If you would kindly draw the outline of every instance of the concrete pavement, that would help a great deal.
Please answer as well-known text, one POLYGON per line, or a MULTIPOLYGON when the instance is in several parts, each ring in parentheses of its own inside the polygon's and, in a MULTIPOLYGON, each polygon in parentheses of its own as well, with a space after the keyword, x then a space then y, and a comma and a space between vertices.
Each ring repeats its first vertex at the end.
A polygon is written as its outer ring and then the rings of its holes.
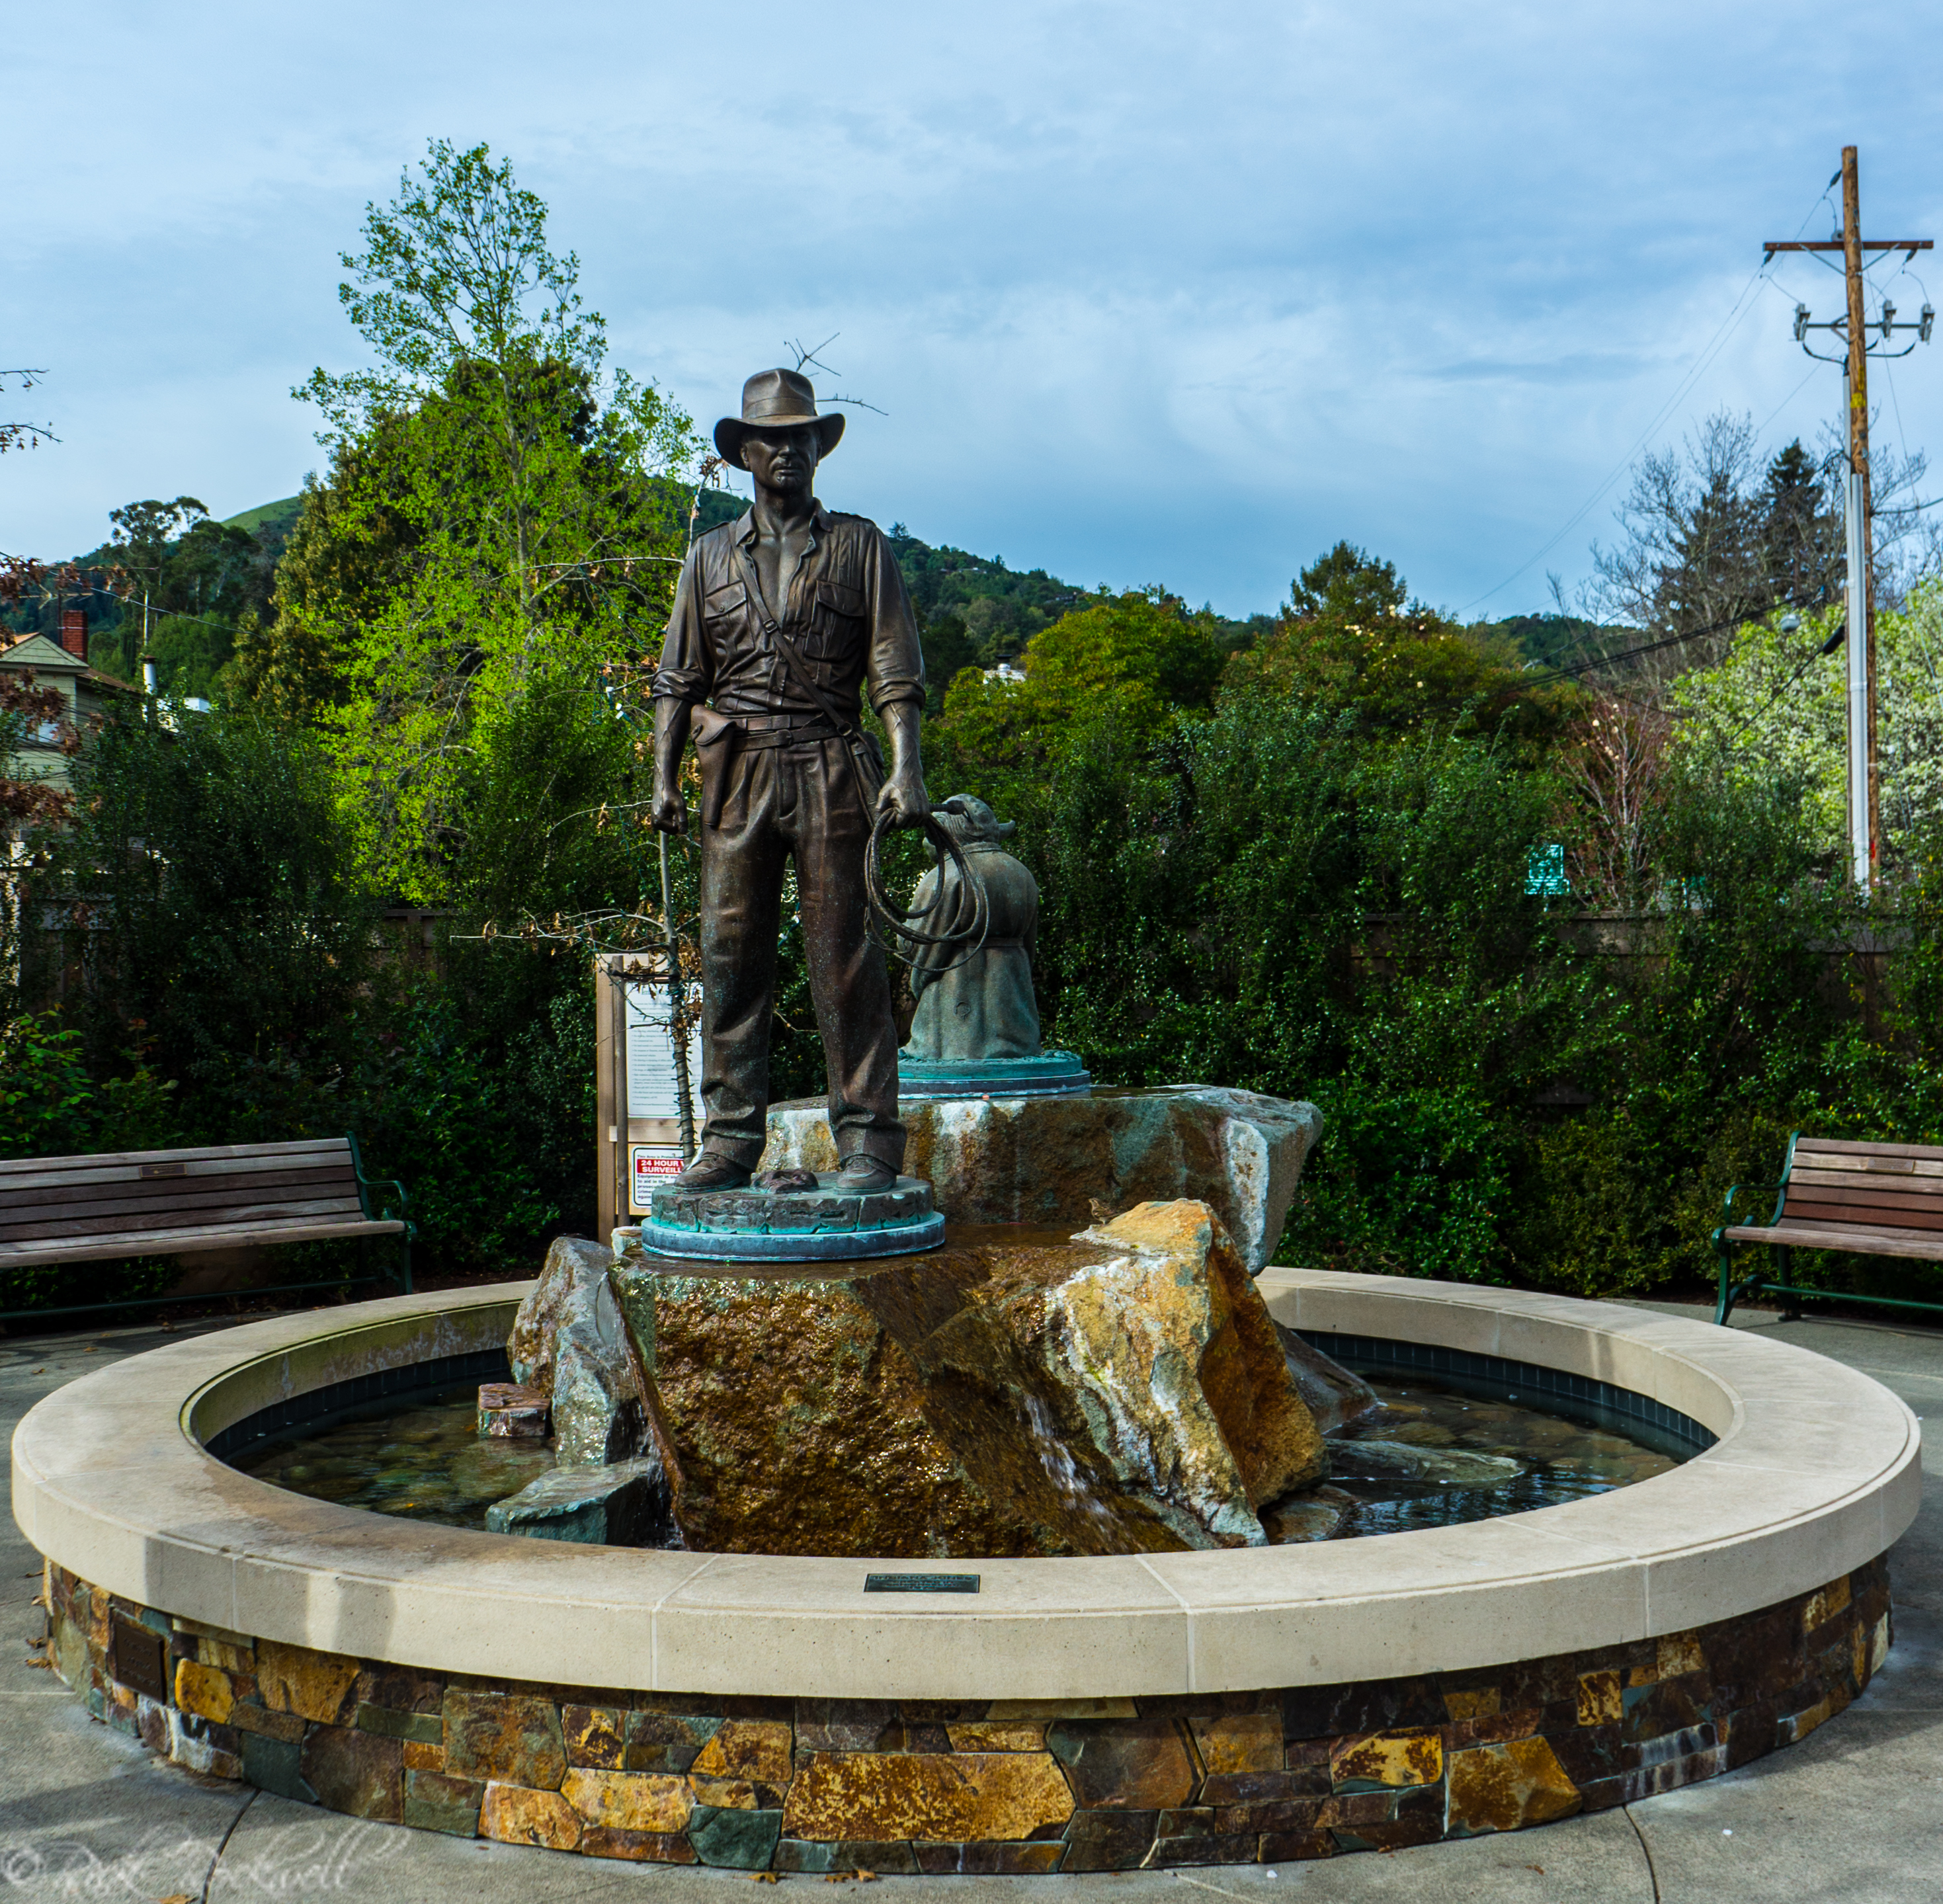
MULTIPOLYGON (((1943 1507, 1930 1500, 1891 1557, 1897 1637, 1888 1661, 1862 1697, 1808 1740, 1742 1772, 1631 1806, 1519 1834, 1293 1866, 1051 1878, 886 1878, 886 1904, 948 1898, 964 1904, 1063 1895, 1189 1903, 1209 1893, 1248 1904, 1321 1904, 1423 1897, 1451 1904, 1904 1904, 1943 1893, 1943 1507)), ((607 1862, 364 1823, 180 1770, 88 1717, 27 1644, 42 1632, 38 1559, 8 1517, 0 1526, 0 1898, 234 1900, 322 1896, 386 1904, 458 1899, 474 1904, 650 1896, 669 1904, 720 1904, 750 1882, 744 1874, 607 1862)), ((1780 1320, 1759 1312, 1736 1316, 1735 1326, 1775 1334, 1874 1375, 1924 1416, 1932 1405, 1943 1420, 1943 1334, 1875 1323, 1780 1320)), ((35 1400, 77 1374, 181 1335, 147 1328, 0 1342, 0 1422, 7 1433, 35 1400)))

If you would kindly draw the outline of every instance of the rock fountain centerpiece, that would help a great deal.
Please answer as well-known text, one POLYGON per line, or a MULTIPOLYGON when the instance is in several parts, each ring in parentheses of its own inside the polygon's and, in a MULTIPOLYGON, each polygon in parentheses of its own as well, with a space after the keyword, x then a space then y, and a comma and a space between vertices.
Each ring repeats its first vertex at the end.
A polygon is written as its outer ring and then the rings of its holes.
POLYGON ((653 824, 674 834, 690 824, 680 768, 691 736, 701 765, 700 941, 706 1120, 698 1156, 653 1194, 645 1221, 615 1232, 613 1267, 572 1261, 541 1282, 508 1353, 526 1394, 481 1403, 487 1429, 554 1408, 560 1469, 493 1511, 494 1526, 598 1541, 658 1537, 695 1546, 788 1553, 1048 1555, 1263 1544, 1259 1509, 1324 1473, 1327 1458, 1251 1276, 1272 1250, 1318 1119, 1311 1107, 1190 1091, 1096 1115, 1078 1058, 1043 1051, 1030 966, 1039 895, 988 805, 962 794, 933 809, 920 771, 922 654, 894 553, 873 524, 824 509, 811 482, 844 430, 799 373, 775 370, 749 379, 741 415, 717 425, 717 447, 755 481, 750 514, 698 538, 683 569, 655 683, 653 824), (792 864, 830 1091, 820 1115, 774 1119, 766 1102, 783 873, 792 864), (922 829, 938 859, 908 908, 885 887, 881 843, 895 828, 922 829), (899 1053, 885 950, 910 966, 917 1002, 908 1046, 899 1053), (910 1111, 930 1116, 918 1147, 951 1174, 949 1196, 904 1168, 910 1111), (889 741, 889 763, 858 724, 867 692, 889 741), (1036 1125, 1008 1121, 1015 1106, 1081 1108, 1036 1125), (652 1489, 666 1519, 643 1532, 652 1489))
MULTIPOLYGON (((493 1513, 503 1530, 631 1545, 634 1495, 649 1470, 663 1478, 666 1516, 650 1540, 714 1551, 930 1558, 1157 1552, 1266 1544, 1262 1512, 1326 1478, 1328 1451, 1278 1332, 1237 1251, 1205 1204, 1147 1204, 1071 1239, 972 1231, 922 1257, 740 1273, 732 1266, 674 1268, 631 1248, 608 1268, 593 1245, 560 1244, 518 1316, 508 1347, 516 1376, 551 1393, 559 1468, 493 1513), (585 1316, 612 1301, 622 1325, 603 1334, 599 1374, 588 1367, 585 1316), (612 1494, 623 1502, 610 1525, 592 1502, 612 1494)), ((1343 1394, 1368 1392, 1343 1372, 1343 1394)))
MULTIPOLYGON (((1030 965, 1038 896, 1030 872, 998 844, 1008 831, 983 801, 958 795, 938 812, 959 853, 941 860, 917 891, 910 917, 930 923, 913 964, 917 1006, 900 1064, 904 1113, 936 1121, 970 1111, 970 1147, 950 1179, 969 1202, 968 1221, 929 1215, 929 1185, 907 1178, 873 1199, 843 1199, 833 1172, 776 1151, 748 1190, 664 1190, 646 1223, 615 1232, 611 1260, 594 1245, 562 1243, 520 1314, 508 1351, 527 1408, 551 1401, 560 1468, 493 1512, 496 1527, 559 1537, 685 1545, 707 1550, 912 1558, 1086 1554, 1264 1545, 1271 1507, 1284 1527, 1329 1466, 1313 1401, 1331 1426, 1366 1387, 1278 1333, 1251 1280, 1278 1230, 1318 1119, 1310 1106, 1201 1090, 1107 1099, 1146 1116, 1146 1142, 1129 1147, 1097 1111, 1077 1058, 1043 1052, 1030 965), (1037 1224, 991 1221, 976 1186, 996 1169, 1016 1185, 1023 1168, 1035 1183, 1060 1187, 1037 1224), (1040 1125, 1023 1132, 988 1114, 1037 1106, 1040 1125), (644 1522, 640 1505, 652 1471, 660 1519, 644 1522), (1125 1197, 1143 1170, 1162 1196, 1125 1197), (981 1159, 979 1135, 1005 1139, 981 1159)), ((783 1107, 783 1129, 810 1124, 783 1107)))

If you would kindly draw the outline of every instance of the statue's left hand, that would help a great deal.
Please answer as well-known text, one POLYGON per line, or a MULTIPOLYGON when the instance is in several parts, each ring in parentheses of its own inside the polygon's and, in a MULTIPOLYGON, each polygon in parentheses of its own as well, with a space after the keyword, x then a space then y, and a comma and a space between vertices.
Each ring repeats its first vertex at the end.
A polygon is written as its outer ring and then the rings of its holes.
POLYGON ((876 801, 878 817, 889 818, 894 826, 908 827, 920 825, 931 814, 931 805, 919 772, 895 770, 884 783, 876 801))

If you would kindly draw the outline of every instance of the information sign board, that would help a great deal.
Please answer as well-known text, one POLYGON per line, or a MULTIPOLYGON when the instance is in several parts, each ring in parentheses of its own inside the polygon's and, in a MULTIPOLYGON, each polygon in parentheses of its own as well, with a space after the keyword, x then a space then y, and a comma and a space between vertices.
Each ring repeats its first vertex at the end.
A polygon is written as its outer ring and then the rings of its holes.
MULTIPOLYGON (((668 986, 661 981, 630 978, 622 987, 625 1002, 626 1120, 679 1118, 682 1111, 668 986)), ((701 1099, 701 1043, 698 1015, 700 986, 692 984, 687 987, 689 1019, 686 1053, 690 1101, 698 1129, 704 1116, 701 1099)))

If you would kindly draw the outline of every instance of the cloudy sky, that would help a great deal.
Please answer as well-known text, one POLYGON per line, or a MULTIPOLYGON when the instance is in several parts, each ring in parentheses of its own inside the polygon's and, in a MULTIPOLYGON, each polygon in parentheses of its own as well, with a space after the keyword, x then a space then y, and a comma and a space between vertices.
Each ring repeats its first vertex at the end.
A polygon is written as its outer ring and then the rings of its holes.
MULTIPOLYGON (((360 361, 336 297, 336 255, 431 136, 490 143, 551 205, 557 247, 576 250, 620 362, 659 382, 704 424, 733 404, 743 376, 830 334, 838 389, 869 399, 819 486, 827 502, 1084 584, 1160 582, 1236 615, 1274 606, 1298 567, 1341 536, 1395 560, 1421 597, 1480 616, 1541 607, 1548 568, 1580 579, 1633 457, 1724 407, 1749 413, 1771 448, 1836 415, 1840 372, 1806 361, 1789 335, 1796 298, 1835 315, 1840 281, 1805 258, 1757 275, 1762 239, 1833 230, 1825 187, 1845 141, 1862 146, 1865 232, 1943 236, 1943 41, 1910 6, 1862 0, 1837 15, 1795 0, 1304 5, 989 0, 976 7, 597 5, 146 5, 72 0, 17 14, 9 37, 8 267, 0 276, 0 364, 45 367, 45 383, 0 412, 53 422, 59 444, 0 460, 0 548, 54 557, 93 545, 120 502, 189 492, 223 515, 293 491, 318 461, 312 416, 287 394, 312 368, 360 361)), ((1943 451, 1943 337, 1879 379, 1877 428, 1894 447, 1943 451)), ((1906 276, 1889 293, 1913 316, 1926 292, 1906 276)))

